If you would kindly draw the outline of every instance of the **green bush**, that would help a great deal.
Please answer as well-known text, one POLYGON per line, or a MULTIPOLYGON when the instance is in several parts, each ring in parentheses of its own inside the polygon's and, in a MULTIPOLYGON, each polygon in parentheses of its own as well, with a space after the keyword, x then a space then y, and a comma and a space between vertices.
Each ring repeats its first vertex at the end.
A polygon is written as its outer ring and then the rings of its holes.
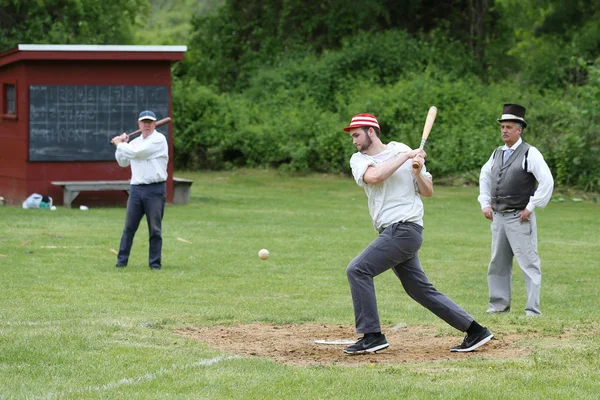
MULTIPOLYGON (((371 112, 377 116, 381 126, 383 141, 400 141, 414 148, 420 143, 423 127, 429 107, 435 105, 438 109, 438 115, 425 149, 428 154, 427 165, 429 170, 434 176, 442 177, 469 172, 480 168, 490 156, 495 147, 502 144, 496 119, 501 113, 503 103, 510 99, 509 94, 518 88, 490 88, 477 79, 448 79, 440 80, 424 74, 415 74, 408 79, 370 93, 373 96, 352 96, 353 102, 349 103, 344 112, 349 116, 361 112, 371 112)), ((358 92, 364 92, 364 88, 360 88, 358 92)))
POLYGON ((307 55, 299 59, 295 58, 287 62, 281 62, 277 68, 268 68, 255 72, 245 93, 255 101, 262 101, 277 91, 284 90, 301 100, 308 97, 314 100, 319 107, 334 112, 338 109, 339 102, 351 92, 358 82, 367 82, 373 87, 393 84, 410 74, 427 71, 432 75, 437 73, 445 77, 451 76, 459 77, 474 71, 477 67, 473 59, 459 43, 440 38, 436 39, 431 42, 418 40, 402 31, 389 31, 376 34, 363 33, 344 40, 341 50, 326 52, 319 56, 307 55))
POLYGON ((173 113, 175 117, 175 162, 177 168, 226 169, 240 167, 270 167, 292 172, 349 172, 348 160, 355 150, 349 137, 342 129, 354 114, 368 112, 376 115, 381 123, 383 141, 397 140, 414 147, 418 146, 427 110, 432 105, 438 106, 439 113, 426 147, 428 168, 437 179, 458 176, 477 182, 479 170, 497 146, 503 145, 496 119, 501 115, 503 103, 519 103, 527 107, 528 128, 524 132, 524 140, 540 149, 553 172, 557 185, 572 185, 592 191, 600 189, 598 155, 600 73, 597 67, 587 67, 588 85, 542 91, 511 82, 488 84, 467 71, 471 68, 466 53, 422 45, 405 34, 361 35, 339 51, 282 62, 278 68, 266 68, 253 76, 246 91, 224 94, 189 79, 176 79, 173 88, 173 113))
POLYGON ((557 185, 573 186, 589 191, 600 191, 600 141, 600 116, 598 112, 600 108, 600 68, 594 66, 589 68, 589 83, 584 86, 572 86, 567 90, 554 93, 540 98, 540 102, 534 121, 537 125, 535 132, 541 146, 548 151, 544 155, 553 171, 557 185))
POLYGON ((224 169, 238 167, 272 167, 301 172, 316 171, 341 171, 344 157, 351 155, 351 150, 342 139, 348 137, 339 134, 341 130, 337 116, 318 109, 308 98, 301 105, 281 90, 259 104, 241 95, 220 95, 208 88, 177 80, 174 89, 173 109, 175 137, 175 163, 177 168, 188 169, 224 169))

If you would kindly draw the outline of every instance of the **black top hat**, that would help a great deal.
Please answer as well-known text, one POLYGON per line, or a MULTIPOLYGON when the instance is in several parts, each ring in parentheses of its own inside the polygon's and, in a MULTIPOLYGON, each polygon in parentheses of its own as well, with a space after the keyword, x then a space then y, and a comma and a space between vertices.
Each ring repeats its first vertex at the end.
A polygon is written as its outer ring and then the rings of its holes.
POLYGON ((510 121, 517 122, 523 125, 523 129, 527 127, 527 123, 524 118, 525 118, 525 114, 526 110, 523 106, 516 104, 504 104, 503 109, 503 113, 502 117, 497 119, 499 123, 503 121, 510 121))

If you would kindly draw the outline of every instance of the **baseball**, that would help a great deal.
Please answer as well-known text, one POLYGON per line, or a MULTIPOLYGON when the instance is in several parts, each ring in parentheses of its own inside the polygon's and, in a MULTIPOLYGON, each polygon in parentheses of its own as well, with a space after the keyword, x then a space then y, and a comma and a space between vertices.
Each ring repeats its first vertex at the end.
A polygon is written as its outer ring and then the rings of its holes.
POLYGON ((55 211, 56 210, 56 206, 51 206, 50 210, 51 208, 51 211, 55 211))
POLYGON ((269 251, 265 249, 261 249, 258 253, 259 258, 263 260, 269 259, 268 258, 270 254, 269 251))

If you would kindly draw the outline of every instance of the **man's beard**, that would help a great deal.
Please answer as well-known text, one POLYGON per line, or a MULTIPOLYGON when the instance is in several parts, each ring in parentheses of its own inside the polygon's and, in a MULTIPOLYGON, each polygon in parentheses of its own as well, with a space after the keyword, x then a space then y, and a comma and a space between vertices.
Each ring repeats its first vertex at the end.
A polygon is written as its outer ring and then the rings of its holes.
POLYGON ((365 142, 362 144, 361 145, 360 151, 363 153, 367 151, 371 146, 372 145, 372 141, 368 135, 366 135, 365 142))

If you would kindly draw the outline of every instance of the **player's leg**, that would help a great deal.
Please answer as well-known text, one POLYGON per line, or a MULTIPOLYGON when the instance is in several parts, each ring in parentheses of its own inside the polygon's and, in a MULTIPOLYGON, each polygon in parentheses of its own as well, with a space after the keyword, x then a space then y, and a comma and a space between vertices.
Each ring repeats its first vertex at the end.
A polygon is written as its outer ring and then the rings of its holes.
POLYGON ((140 188, 132 184, 127 204, 125 226, 122 233, 117 260, 117 267, 121 267, 127 265, 135 234, 139 226, 139 224, 144 214, 141 192, 140 188))
POLYGON ((162 251, 162 219, 164 214, 164 210, 166 198, 166 183, 158 183, 146 186, 143 202, 147 220, 149 236, 149 266, 153 269, 161 269, 162 265, 162 261, 161 257, 162 251))
POLYGON ((403 235, 404 237, 398 238, 399 233, 398 224, 393 224, 384 229, 378 237, 360 254, 349 264, 346 271, 352 296, 355 316, 356 332, 365 335, 355 344, 344 349, 345 354, 359 354, 376 351, 388 347, 388 343, 381 331, 373 279, 378 275, 393 267, 397 264, 413 257, 421 245, 421 237, 403 235))
POLYGON ((392 269, 400 280, 407 294, 416 301, 453 327, 463 332, 467 330, 474 319, 453 301, 445 295, 437 290, 428 280, 421 266, 418 256, 417 256, 392 269))
POLYGON ((353 300, 357 333, 365 333, 379 331, 380 326, 373 278, 391 268, 415 256, 421 244, 420 238, 405 238, 400 240, 394 236, 397 224, 393 224, 383 230, 379 236, 348 265, 346 271, 353 300))
POLYGON ((437 290, 428 280, 423 270, 417 254, 415 256, 395 267, 393 269, 409 296, 446 322, 450 325, 459 330, 467 334, 461 344, 452 348, 451 351, 456 352, 465 352, 472 351, 488 342, 493 338, 493 334, 486 328, 478 324, 468 313, 449 298, 437 290))

